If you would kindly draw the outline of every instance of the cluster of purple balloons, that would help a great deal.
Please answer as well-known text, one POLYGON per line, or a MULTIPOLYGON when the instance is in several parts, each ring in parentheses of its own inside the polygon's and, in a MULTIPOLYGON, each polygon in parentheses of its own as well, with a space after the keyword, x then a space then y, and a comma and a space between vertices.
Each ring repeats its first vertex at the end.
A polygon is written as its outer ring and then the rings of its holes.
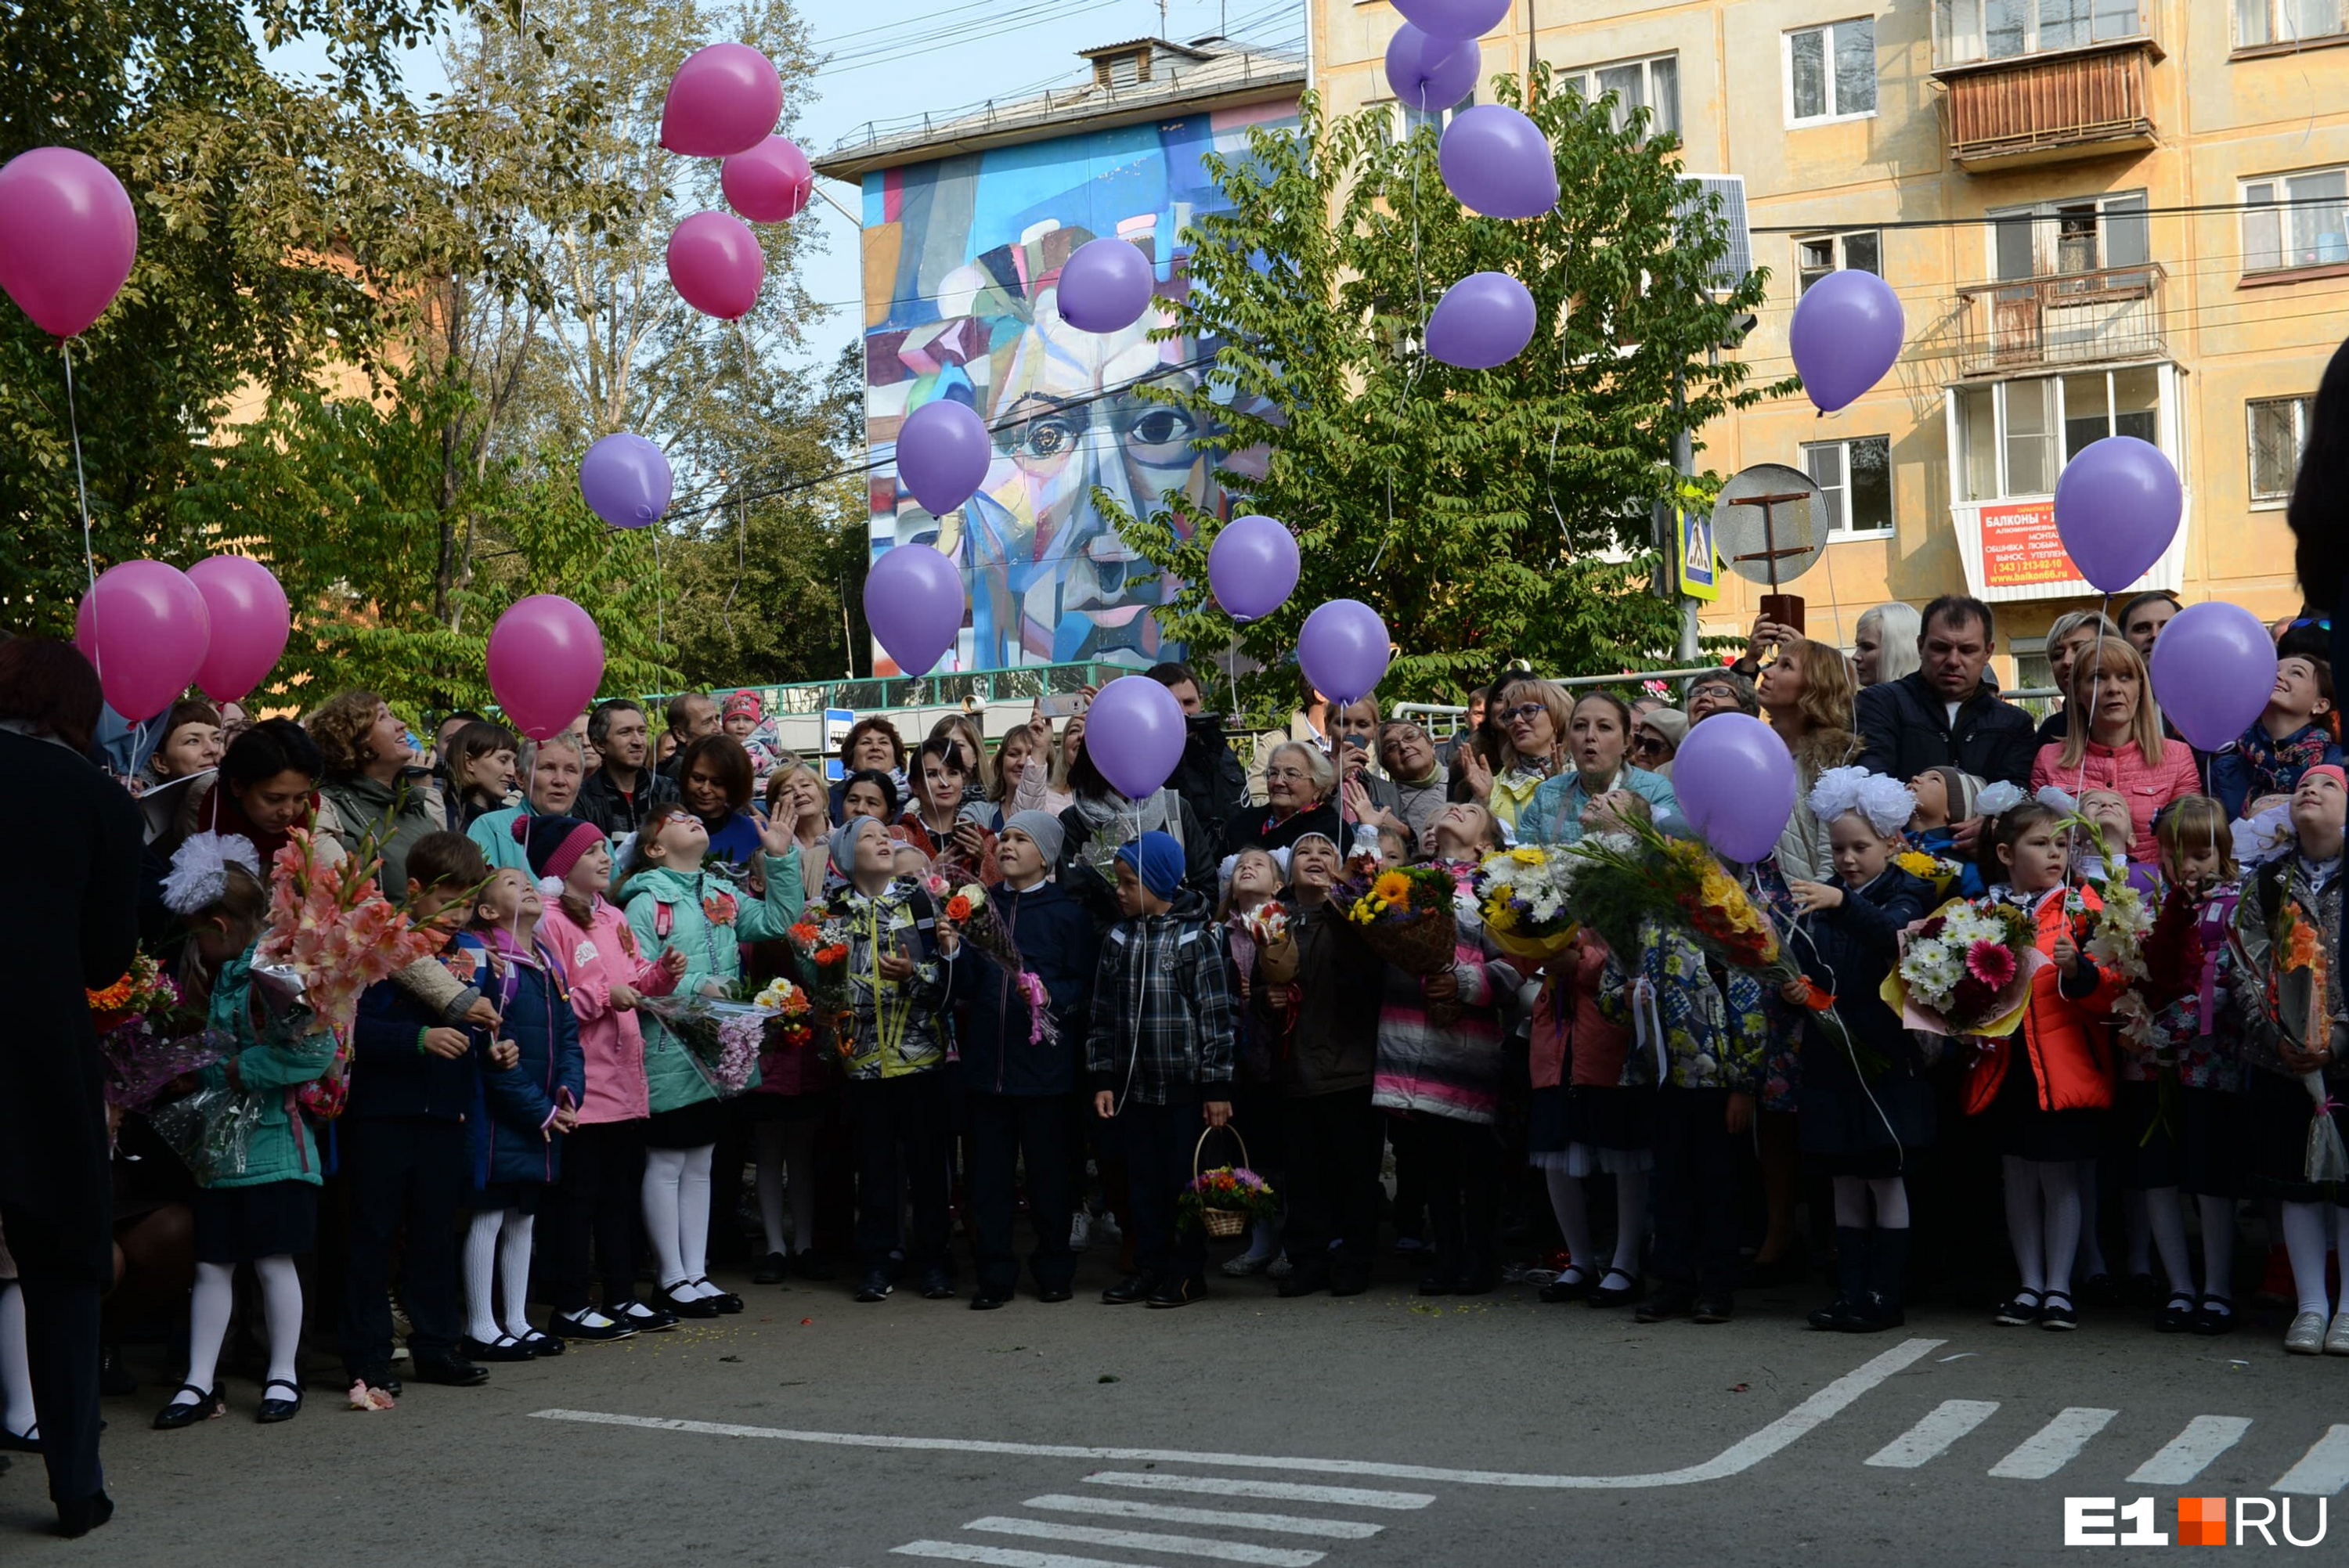
POLYGON ((290 632, 289 601, 271 571, 249 557, 227 554, 206 558, 183 573, 162 562, 142 559, 120 562, 100 574, 77 608, 75 645, 98 671, 107 703, 126 718, 141 721, 161 713, 192 683, 221 703, 241 700, 263 681, 282 655, 290 632))
MULTIPOLYGON (((783 222, 803 210, 812 192, 812 170, 802 150, 773 130, 783 103, 779 74, 763 53, 740 43, 720 43, 694 52, 674 76, 665 100, 659 136, 662 147, 685 156, 722 159, 721 189, 734 210, 756 222, 783 222)), ((674 230, 666 253, 669 275, 679 294, 696 310, 723 320, 737 320, 752 309, 763 283, 764 255, 749 224, 731 213, 711 210, 691 214, 674 230)))

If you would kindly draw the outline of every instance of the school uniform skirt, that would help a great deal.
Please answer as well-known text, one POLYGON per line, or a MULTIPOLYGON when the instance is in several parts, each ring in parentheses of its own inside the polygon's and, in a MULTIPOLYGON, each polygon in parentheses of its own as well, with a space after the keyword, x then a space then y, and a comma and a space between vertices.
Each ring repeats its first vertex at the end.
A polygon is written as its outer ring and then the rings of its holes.
POLYGON ((1991 1110, 2002 1155, 2046 1163, 2095 1161, 2106 1150, 2107 1110, 2085 1109, 2049 1111, 2040 1106, 2038 1083, 2030 1053, 2018 1037, 2008 1040, 2009 1067, 1991 1110))
MULTIPOLYGON (((1562 1122, 1550 1135, 1563 1131, 1562 1147, 1554 1152, 1529 1155, 1529 1162, 1543 1169, 1557 1169, 1573 1177, 1643 1172, 1652 1168, 1656 1128, 1656 1090, 1645 1088, 1568 1086, 1562 1091, 1562 1122)), ((1539 1094, 1536 1098, 1536 1117, 1541 1116, 1539 1094)))
POLYGON ((319 1186, 295 1179, 233 1188, 201 1187, 191 1197, 194 1257, 200 1263, 227 1265, 278 1255, 308 1253, 315 1246, 319 1186))
POLYGON ((2111 1154, 2123 1188, 2133 1191, 2182 1186, 2185 1163, 2182 1092, 2173 1090, 2168 1108, 2163 1105, 2160 1086, 2155 1081, 2122 1080, 2115 1086, 2115 1106, 2110 1119, 2111 1154))
MULTIPOLYGON (((2324 1202, 2333 1196, 2324 1185, 2304 1180, 2307 1136, 2316 1108, 2300 1079, 2267 1070, 2250 1069, 2243 1123, 2250 1176, 2248 1195, 2294 1202, 2324 1202)), ((2330 1115, 2349 1141, 2349 1107, 2337 1103, 2330 1115)), ((2337 1080, 2327 1080, 2336 1103, 2348 1092, 2337 1080)))
POLYGON ((2186 1087, 2179 1091, 2181 1132, 2179 1186, 2196 1194, 2218 1197, 2240 1197, 2245 1191, 2245 1135, 2246 1095, 2238 1088, 2186 1087))
POLYGON ((1898 1073, 1896 1068, 1868 1083, 1848 1075, 1839 1078, 1815 1073, 1804 1082, 1797 1127, 1801 1152, 1831 1175, 1881 1179, 1902 1175, 1913 1168, 1920 1154, 1933 1143, 1937 1126, 1934 1092, 1928 1080, 1898 1073))

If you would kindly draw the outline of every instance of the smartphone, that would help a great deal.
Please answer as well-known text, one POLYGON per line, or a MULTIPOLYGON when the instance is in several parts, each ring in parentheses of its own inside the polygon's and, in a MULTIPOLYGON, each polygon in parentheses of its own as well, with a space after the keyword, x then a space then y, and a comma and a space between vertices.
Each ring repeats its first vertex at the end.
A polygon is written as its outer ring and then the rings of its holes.
POLYGON ((1047 693, 1037 703, 1037 712, 1042 717, 1055 719, 1071 717, 1084 714, 1090 707, 1091 696, 1081 692, 1047 693))

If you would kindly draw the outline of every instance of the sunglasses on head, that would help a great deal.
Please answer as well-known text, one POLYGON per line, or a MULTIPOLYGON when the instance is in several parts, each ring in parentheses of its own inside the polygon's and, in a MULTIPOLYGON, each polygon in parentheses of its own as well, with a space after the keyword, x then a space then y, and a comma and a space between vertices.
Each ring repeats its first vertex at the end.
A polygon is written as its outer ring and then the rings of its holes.
POLYGON ((2332 624, 2329 617, 2304 617, 2292 620, 2288 624, 2287 630, 2296 630, 2313 627, 2329 633, 2332 628, 2332 624))

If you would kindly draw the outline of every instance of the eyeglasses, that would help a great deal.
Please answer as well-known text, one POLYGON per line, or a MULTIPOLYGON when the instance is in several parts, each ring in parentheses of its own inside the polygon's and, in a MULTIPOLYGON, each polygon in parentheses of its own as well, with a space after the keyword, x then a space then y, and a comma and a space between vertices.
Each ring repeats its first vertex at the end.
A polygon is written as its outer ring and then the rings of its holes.
POLYGON ((1548 710, 1545 705, 1538 703, 1526 703, 1501 711, 1497 717, 1506 724, 1514 724, 1521 721, 1530 722, 1534 717, 1547 714, 1548 710))
POLYGON ((2304 617, 2292 620, 2289 624, 2288 629, 2296 630, 2313 627, 2329 633, 2333 624, 2329 617, 2321 617, 2308 618, 2304 617))
POLYGON ((1383 731, 1381 738, 1382 744, 1390 744, 1400 741, 1428 739, 1427 732, 1418 724, 1389 724, 1383 731))
POLYGON ((1635 738, 1632 749, 1638 754, 1663 753, 1669 749, 1669 745, 1662 738, 1647 734, 1642 734, 1635 738))
POLYGON ((1741 699, 1735 688, 1720 685, 1703 685, 1692 689, 1689 695, 1692 699, 1702 698, 1728 701, 1733 704, 1739 703, 1741 699))

